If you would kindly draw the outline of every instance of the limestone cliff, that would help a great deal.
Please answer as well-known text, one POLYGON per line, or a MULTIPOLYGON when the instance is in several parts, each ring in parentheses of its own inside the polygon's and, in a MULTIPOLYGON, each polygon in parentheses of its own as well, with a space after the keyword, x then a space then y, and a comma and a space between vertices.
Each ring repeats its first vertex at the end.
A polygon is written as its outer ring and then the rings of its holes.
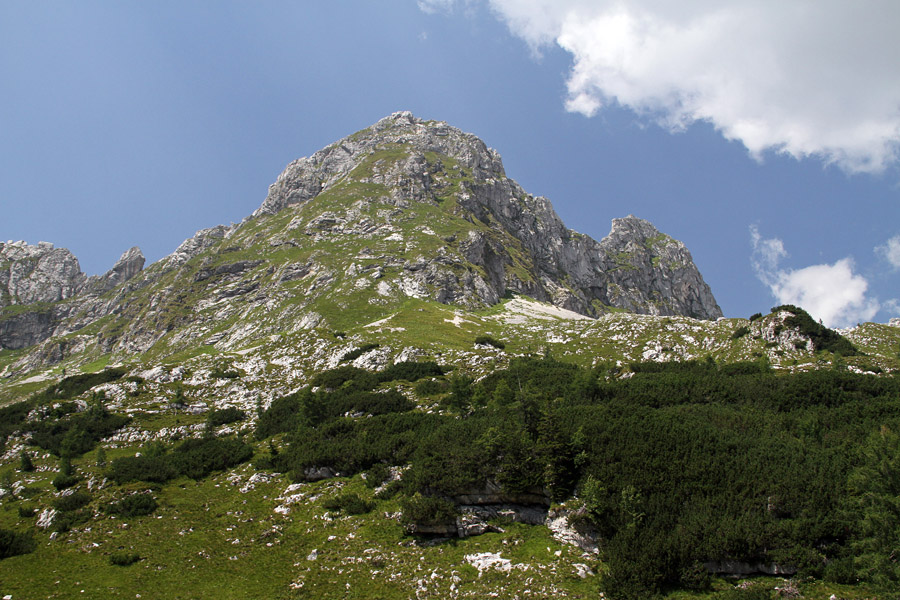
MULTIPOLYGON (((419 120, 406 111, 393 115, 306 158, 292 162, 278 178, 254 216, 272 215, 353 183, 368 186, 380 196, 377 201, 394 205, 400 211, 409 211, 414 203, 425 203, 440 206, 450 199, 456 205, 446 210, 474 224, 454 249, 449 243, 440 256, 424 257, 409 268, 411 287, 433 292, 427 294, 441 302, 493 305, 508 291, 519 292, 591 316, 618 309, 647 314, 682 315, 711 320, 723 314, 683 244, 656 230, 649 222, 631 216, 614 220, 611 234, 599 242, 566 228, 547 199, 527 194, 516 182, 506 176, 499 154, 476 137, 441 122, 419 120), (445 267, 468 261, 479 269, 470 277, 454 278, 445 267)), ((354 234, 360 206, 355 202, 327 215, 340 232, 354 234)))
POLYGON ((403 309, 409 299, 431 300, 465 309, 487 309, 509 294, 520 294, 592 317, 615 311, 714 319, 722 314, 684 245, 634 216, 614 220, 610 234, 599 242, 567 228, 546 198, 530 195, 506 175, 499 154, 475 136, 438 121, 424 121, 402 111, 287 166, 257 210, 240 224, 202 229, 168 256, 144 270, 144 257, 136 247, 126 252, 107 274, 86 278, 71 253, 45 244, 34 247, 23 243, 0 245, 0 308, 9 304, 0 316, 0 348, 23 349, 37 344, 9 367, 10 371, 32 369, 79 353, 120 358, 150 351, 165 355, 209 344, 225 350, 259 339, 342 321, 348 315, 386 315, 403 309))

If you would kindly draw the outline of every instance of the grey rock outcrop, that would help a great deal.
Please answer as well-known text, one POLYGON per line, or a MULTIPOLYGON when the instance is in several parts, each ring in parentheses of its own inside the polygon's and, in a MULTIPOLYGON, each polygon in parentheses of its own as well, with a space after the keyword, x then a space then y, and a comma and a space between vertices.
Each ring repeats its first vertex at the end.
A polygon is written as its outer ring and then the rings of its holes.
POLYGON ((89 277, 84 287, 84 291, 101 294, 105 292, 113 289, 119 285, 131 279, 141 272, 145 263, 145 258, 140 248, 135 246, 123 253, 111 270, 100 276, 89 277))
MULTIPOLYGON (((506 175, 499 154, 478 138, 441 122, 423 120, 401 111, 286 167, 257 210, 240 224, 201 229, 169 255, 145 270, 143 254, 135 247, 126 252, 107 274, 86 278, 71 252, 48 245, 0 244, 0 306, 21 305, 0 314, 0 348, 21 348, 41 344, 12 367, 23 370, 50 363, 87 348, 114 355, 142 353, 161 343, 168 351, 183 350, 202 341, 224 347, 258 337, 305 329, 309 314, 328 321, 318 302, 333 310, 360 304, 389 306, 412 296, 475 310, 491 306, 512 291, 592 317, 614 310, 713 319, 722 313, 683 244, 661 233, 648 222, 632 216, 614 220, 610 234, 599 242, 567 228, 546 198, 530 195, 506 175), (108 316, 112 317, 92 335, 72 335, 108 316)), ((373 353, 366 360, 389 360, 387 354, 373 353)))
MULTIPOLYGON (((614 309, 657 315, 681 315, 704 319, 721 318, 722 312, 684 245, 655 229, 650 223, 632 216, 614 220, 610 234, 600 242, 567 228, 546 198, 529 195, 514 181, 506 177, 500 156, 476 137, 441 122, 425 121, 401 111, 316 153, 288 164, 253 217, 275 214, 289 206, 305 203, 351 179, 358 183, 383 185, 390 193, 389 201, 402 210, 417 202, 440 204, 449 193, 458 204, 458 214, 475 225, 458 244, 459 255, 448 252, 407 266, 404 289, 413 296, 429 295, 440 302, 457 304, 471 308, 494 304, 509 291, 519 292, 592 317, 614 309), (462 262, 474 264, 479 270, 460 275, 462 262), (379 152, 393 153, 393 160, 381 159, 379 152)), ((360 234, 360 227, 354 225, 354 214, 329 213, 329 233, 360 234)))
MULTIPOLYGON (((33 246, 21 241, 0 243, 0 308, 9 307, 0 317, 0 349, 22 349, 37 344, 55 335, 78 330, 93 321, 109 314, 118 305, 116 300, 103 300, 97 297, 132 279, 142 271, 145 259, 139 248, 134 247, 125 252, 110 271, 101 276, 87 277, 80 269, 78 261, 68 249, 55 247, 45 241, 33 246)), ((53 355, 61 353, 56 346, 53 355)))
POLYGON ((33 246, 21 241, 15 242, 0 243, 0 307, 16 304, 23 305, 45 302, 54 302, 72 297, 79 292, 86 279, 75 256, 66 248, 55 248, 52 243, 42 242, 33 246))

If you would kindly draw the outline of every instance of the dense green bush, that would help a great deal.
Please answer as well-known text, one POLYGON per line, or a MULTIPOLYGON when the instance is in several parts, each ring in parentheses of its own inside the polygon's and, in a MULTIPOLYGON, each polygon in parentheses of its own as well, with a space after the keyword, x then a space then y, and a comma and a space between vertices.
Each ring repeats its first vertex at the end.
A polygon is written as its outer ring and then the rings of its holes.
POLYGON ((110 466, 107 476, 121 484, 133 481, 165 482, 180 476, 185 476, 195 479, 200 479, 212 472, 227 469, 252 459, 253 449, 239 439, 207 437, 200 439, 189 439, 184 441, 169 452, 167 448, 156 448, 139 456, 123 457, 114 460, 110 466))
POLYGON ((157 509, 158 505, 156 501, 150 494, 143 493, 127 496, 121 500, 108 504, 105 509, 107 513, 127 518, 147 515, 152 513, 157 509))
POLYGON ((215 427, 231 423, 240 421, 246 418, 246 414, 241 410, 235 407, 228 407, 228 408, 216 410, 210 413, 207 418, 207 422, 210 426, 215 427))
POLYGON ((36 549, 37 544, 30 533, 22 533, 11 530, 4 529, 0 529, 0 559, 3 559, 32 552, 36 549))
POLYGON ((19 470, 23 472, 30 472, 34 471, 34 466, 33 461, 31 455, 27 451, 23 449, 20 455, 20 465, 19 470))
POLYGON ((414 382, 426 377, 435 377, 440 376, 446 373, 447 369, 432 361, 424 361, 420 362, 412 361, 406 361, 393 364, 377 374, 377 379, 381 383, 404 380, 410 382, 414 382))
POLYGON ((451 501, 439 497, 425 496, 417 493, 412 496, 402 498, 400 502, 402 514, 402 520, 405 524, 430 525, 441 525, 454 523, 457 515, 457 509, 451 501))
POLYGON ((358 515, 368 513, 375 507, 375 503, 365 499, 355 493, 344 493, 330 499, 325 500, 323 506, 327 509, 333 511, 340 511, 350 515, 358 515))
POLYGON ((63 512, 58 513, 54 518, 52 524, 53 531, 60 533, 66 532, 77 526, 88 522, 93 517, 93 513, 90 509, 84 508, 79 510, 63 512))
POLYGON ((62 473, 53 478, 51 484, 59 491, 69 488, 77 484, 81 480, 76 476, 62 473))
POLYGON ((43 420, 32 425, 31 442, 59 456, 77 457, 91 450, 101 438, 106 437, 127 424, 131 419, 125 416, 108 413, 99 400, 91 404, 87 411, 56 420, 43 420))
POLYGON ((128 371, 124 368, 111 368, 95 373, 81 374, 67 377, 56 384, 49 387, 43 392, 37 395, 39 401, 48 401, 73 398, 96 386, 121 379, 128 371))
POLYGON ((378 379, 374 374, 362 369, 348 365, 344 366, 319 373, 312 379, 311 385, 315 387, 321 387, 327 389, 337 389, 347 384, 355 389, 359 391, 372 390, 378 383, 378 379))
POLYGON ((379 344, 375 343, 366 343, 360 347, 349 351, 342 355, 341 362, 347 362, 352 361, 366 353, 379 347, 379 344))
POLYGON ((75 492, 71 494, 57 498, 53 504, 57 510, 65 512, 74 511, 82 508, 89 504, 92 500, 91 495, 85 492, 75 492))
MULTIPOLYGON (((604 364, 588 370, 547 357, 513 359, 508 369, 495 371, 478 382, 459 374, 445 391, 459 400, 450 414, 426 414, 419 411, 387 412, 365 419, 340 416, 360 413, 375 394, 371 373, 346 367, 326 373, 318 380, 329 385, 316 393, 306 390, 278 409, 297 425, 286 432, 286 450, 272 458, 278 468, 300 482, 308 471, 327 467, 347 476, 369 469, 384 471, 387 464, 410 464, 400 484, 391 486, 391 494, 402 493, 405 519, 420 524, 447 524, 456 516, 451 498, 493 482, 509 495, 522 495, 543 503, 568 500, 576 491, 586 507, 581 515, 602 533, 607 597, 648 598, 675 588, 704 589, 709 581, 701 565, 709 561, 763 562, 795 565, 804 573, 843 581, 861 575, 875 582, 890 564, 887 542, 894 527, 878 529, 878 495, 873 493, 895 469, 890 435, 865 444, 871 433, 885 426, 900 431, 900 378, 864 376, 834 369, 786 375, 772 370, 763 357, 754 362, 719 364, 710 359, 670 363, 634 363, 631 378, 617 378, 618 370, 604 364), (858 491, 847 494, 852 472, 858 491), (853 505, 853 498, 867 498, 868 505, 853 505), (856 566, 846 557, 858 556, 856 566)), ((752 598, 755 591, 736 590, 732 593, 752 598)))
POLYGON ((446 392, 448 390, 449 386, 447 382, 442 380, 428 379, 417 383, 415 387, 415 392, 418 397, 425 398, 446 392))
POLYGON ((391 469, 387 464, 381 463, 375 463, 365 474, 365 482, 367 487, 371 488, 375 488, 383 484, 391 475, 391 469))
POLYGON ((746 326, 742 326, 735 329, 731 336, 731 339, 739 339, 750 333, 750 328, 746 326))
POLYGON ((241 377, 241 372, 235 369, 224 369, 219 366, 217 366, 212 369, 210 373, 210 377, 217 379, 235 379, 241 377))

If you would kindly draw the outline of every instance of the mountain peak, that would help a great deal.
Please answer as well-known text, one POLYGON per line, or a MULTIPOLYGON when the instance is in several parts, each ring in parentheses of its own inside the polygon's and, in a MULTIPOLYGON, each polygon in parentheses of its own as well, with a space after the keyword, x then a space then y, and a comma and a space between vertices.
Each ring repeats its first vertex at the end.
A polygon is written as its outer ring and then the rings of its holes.
POLYGON ((515 293, 593 318, 614 311, 713 319, 723 315, 684 245, 633 215, 613 220, 610 234, 599 242, 567 228, 546 198, 531 195, 505 174, 500 156, 477 137, 439 121, 426 121, 400 111, 287 166, 270 187, 264 203, 241 224, 203 229, 158 263, 143 271, 144 257, 137 248, 127 251, 109 274, 85 279, 72 255, 47 244, 39 248, 5 245, 8 256, 35 253, 61 263, 48 271, 71 274, 52 290, 40 284, 46 270, 37 270, 22 287, 19 267, 6 269, 0 259, 0 285, 15 273, 17 292, 0 298, 4 303, 55 302, 49 309, 36 306, 0 321, 0 347, 21 348, 47 340, 23 362, 31 366, 56 362, 92 346, 100 353, 177 352, 202 343, 231 347, 256 339, 314 326, 348 327, 403 311, 412 298, 480 311, 515 293), (100 332, 93 338, 74 333, 85 329, 100 332))
POLYGON ((422 156, 429 152, 451 157, 462 166, 473 170, 473 176, 479 178, 506 177, 498 152, 488 148, 479 138, 440 121, 426 121, 418 118, 408 111, 401 111, 381 119, 373 125, 344 138, 309 156, 292 161, 269 188, 268 196, 252 216, 256 217, 267 214, 275 214, 287 206, 304 202, 324 191, 347 175, 375 152, 404 150, 414 156, 422 156))
MULTIPOLYGON (((438 300, 473 308, 493 305, 510 290, 593 317, 612 310, 713 319, 723 315, 683 245, 658 231, 651 223, 631 215, 613 221, 611 233, 600 243, 567 229, 546 198, 532 196, 506 175, 499 154, 477 137, 440 121, 425 121, 406 111, 395 113, 307 157, 291 162, 270 188, 268 196, 253 217, 263 217, 322 198, 307 210, 317 224, 324 209, 329 223, 338 221, 344 234, 359 235, 360 228, 349 225, 356 222, 398 235, 394 222, 402 216, 388 217, 371 207, 372 203, 389 205, 404 213, 402 219, 435 228, 424 219, 442 219, 447 241, 436 256, 412 257, 406 261, 428 265, 403 276, 417 280, 404 287, 438 300), (470 274, 450 273, 465 266, 470 274), (422 205, 441 208, 439 212, 424 209, 422 205)), ((304 226, 307 234, 324 240, 321 227, 304 226)), ((407 235, 405 248, 431 244, 415 242, 407 235)), ((349 246, 346 236, 337 243, 349 246)))

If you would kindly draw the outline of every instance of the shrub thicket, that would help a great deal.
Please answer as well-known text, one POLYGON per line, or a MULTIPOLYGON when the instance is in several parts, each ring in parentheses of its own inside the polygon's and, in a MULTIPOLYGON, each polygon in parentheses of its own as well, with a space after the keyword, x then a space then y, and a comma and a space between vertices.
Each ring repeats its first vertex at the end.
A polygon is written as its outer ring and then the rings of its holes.
POLYGON ((330 499, 325 500, 323 506, 327 509, 333 511, 339 511, 349 515, 358 515, 368 513, 375 507, 375 503, 365 499, 355 493, 344 493, 330 499))
POLYGON ((154 447, 139 456, 124 457, 113 460, 106 475, 120 484, 134 481, 165 482, 180 476, 185 476, 199 480, 214 471, 224 470, 250 460, 253 454, 252 448, 238 439, 207 437, 200 439, 189 439, 182 442, 171 451, 164 447, 154 447))
POLYGON ((153 513, 156 509, 158 505, 156 501, 150 494, 143 493, 127 496, 121 500, 108 504, 105 509, 107 513, 127 518, 131 517, 144 516, 153 513))
POLYGON ((375 343, 366 343, 360 347, 349 351, 343 354, 341 358, 341 362, 348 362, 352 361, 366 353, 379 347, 379 344, 375 343))
POLYGON ((37 544, 30 533, 22 533, 12 530, 0 529, 0 559, 3 559, 32 552, 36 549, 37 544))
POLYGON ((207 422, 210 426, 215 427, 240 421, 246 418, 246 414, 241 410, 235 407, 228 407, 228 408, 216 410, 210 413, 207 418, 207 422))
POLYGON ((872 510, 889 507, 890 493, 879 495, 886 477, 900 480, 895 437, 869 434, 885 426, 900 432, 900 378, 867 376, 832 370, 778 375, 765 361, 723 364, 710 360, 632 364, 630 379, 611 377, 607 364, 590 370, 547 358, 522 358, 476 382, 459 375, 448 391, 460 400, 460 415, 416 412, 391 393, 374 393, 378 376, 347 366, 321 375, 319 392, 308 390, 275 402, 260 420, 259 436, 274 430, 285 431, 286 448, 271 460, 297 482, 325 466, 346 476, 391 464, 411 465, 398 486, 405 520, 414 524, 448 524, 456 517, 452 498, 493 484, 510 497, 564 501, 577 491, 585 506, 584 517, 603 534, 604 586, 611 597, 650 597, 675 587, 703 589, 708 581, 698 566, 708 561, 762 562, 796 566, 805 574, 850 582, 854 577, 890 581, 895 577, 887 542, 900 525, 872 510), (370 411, 378 400, 388 408, 366 419, 342 416, 370 411), (853 503, 861 499, 884 501, 879 506, 853 503), (886 533, 872 524, 891 522, 886 533), (293 425, 277 429, 285 420, 293 425))

